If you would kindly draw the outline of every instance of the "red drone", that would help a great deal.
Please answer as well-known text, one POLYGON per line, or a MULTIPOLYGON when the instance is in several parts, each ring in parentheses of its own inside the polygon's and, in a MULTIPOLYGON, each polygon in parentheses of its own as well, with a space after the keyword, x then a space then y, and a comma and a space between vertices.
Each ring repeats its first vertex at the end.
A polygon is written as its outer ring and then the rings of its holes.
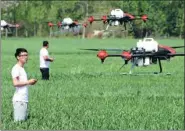
MULTIPOLYGON (((132 72, 132 69, 136 66, 148 66, 152 64, 157 64, 157 60, 159 62, 160 72, 158 73, 162 73, 162 69, 161 60, 170 60, 171 57, 178 56, 185 56, 185 54, 183 53, 176 53, 176 48, 184 48, 184 46, 176 46, 172 47, 161 45, 160 45, 152 38, 144 38, 144 40, 142 41, 137 42, 137 46, 129 50, 115 49, 84 49, 87 50, 99 51, 97 55, 97 56, 101 61, 103 64, 107 57, 121 57, 125 62, 123 66, 121 68, 128 63, 130 60, 132 64, 129 74, 133 73, 132 72), (108 50, 113 51, 122 51, 122 53, 120 54, 110 54, 110 56, 107 52, 108 50)), ((155 73, 157 73, 156 71, 155 73)))
POLYGON ((128 22, 132 28, 131 21, 141 19, 139 20, 143 20, 145 22, 149 19, 147 15, 146 14, 139 16, 133 15, 128 13, 124 13, 121 9, 115 9, 111 11, 111 15, 105 15, 100 18, 95 18, 92 16, 89 17, 88 20, 91 25, 94 21, 101 21, 104 23, 102 24, 107 24, 106 30, 108 30, 109 26, 116 26, 124 24, 125 29, 126 31, 126 23, 128 22))

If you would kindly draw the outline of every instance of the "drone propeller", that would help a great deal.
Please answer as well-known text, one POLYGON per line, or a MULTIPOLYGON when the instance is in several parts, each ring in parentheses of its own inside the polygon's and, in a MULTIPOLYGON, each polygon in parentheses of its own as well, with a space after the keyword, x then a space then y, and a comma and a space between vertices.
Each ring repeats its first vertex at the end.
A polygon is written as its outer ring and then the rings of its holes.
POLYGON ((184 48, 185 46, 172 46, 174 47, 170 47, 173 48, 184 48))
POLYGON ((167 55, 172 57, 175 56, 185 56, 185 54, 183 53, 178 53, 174 54, 169 54, 167 55))
POLYGON ((128 63, 128 62, 131 58, 132 56, 130 52, 128 51, 123 51, 123 53, 121 55, 117 54, 113 54, 109 55, 105 50, 102 50, 98 52, 97 57, 101 60, 102 64, 106 58, 109 57, 121 57, 126 61, 128 61, 124 63, 128 63))
POLYGON ((79 49, 82 50, 87 50, 94 51, 98 51, 102 49, 79 49))

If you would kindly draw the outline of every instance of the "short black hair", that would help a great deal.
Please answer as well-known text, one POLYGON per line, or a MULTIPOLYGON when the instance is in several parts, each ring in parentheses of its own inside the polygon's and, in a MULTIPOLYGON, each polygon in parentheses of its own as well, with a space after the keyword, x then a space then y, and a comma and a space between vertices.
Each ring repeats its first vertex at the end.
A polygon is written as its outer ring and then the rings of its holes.
POLYGON ((50 43, 48 41, 43 41, 43 46, 46 46, 50 43))
POLYGON ((24 48, 17 48, 15 53, 15 57, 17 60, 17 55, 18 57, 21 53, 22 52, 27 52, 28 54, 28 51, 24 48))

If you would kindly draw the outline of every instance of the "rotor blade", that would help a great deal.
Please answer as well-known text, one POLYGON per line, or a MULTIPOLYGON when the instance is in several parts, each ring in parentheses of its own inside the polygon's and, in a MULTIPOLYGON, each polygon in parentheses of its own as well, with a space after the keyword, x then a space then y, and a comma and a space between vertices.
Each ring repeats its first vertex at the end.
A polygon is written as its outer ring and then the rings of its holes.
POLYGON ((81 49, 79 50, 84 50, 97 51, 103 50, 110 51, 127 51, 123 49, 81 49))
POLYGON ((86 50, 95 51, 99 51, 101 49, 79 49, 82 50, 86 50))
POLYGON ((105 49, 103 50, 110 51, 128 51, 123 49, 118 49, 114 48, 116 49, 105 49))
POLYGON ((184 48, 185 46, 172 46, 174 47, 170 47, 173 48, 184 48))
POLYGON ((185 56, 185 54, 183 53, 178 53, 174 54, 168 54, 168 56, 185 56))

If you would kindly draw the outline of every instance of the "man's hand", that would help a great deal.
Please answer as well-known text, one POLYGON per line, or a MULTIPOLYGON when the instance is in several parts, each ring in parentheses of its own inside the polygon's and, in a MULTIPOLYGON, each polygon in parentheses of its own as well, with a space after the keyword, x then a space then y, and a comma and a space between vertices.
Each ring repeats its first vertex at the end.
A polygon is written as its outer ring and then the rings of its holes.
POLYGON ((50 58, 50 61, 53 62, 55 60, 52 58, 50 58))
POLYGON ((49 56, 44 56, 44 60, 52 62, 55 60, 52 58, 47 57, 49 56))
POLYGON ((25 82, 20 82, 18 79, 20 78, 18 77, 14 78, 13 79, 13 83, 14 87, 20 87, 20 88, 25 86, 28 85, 33 85, 38 81, 35 79, 31 79, 25 82))
POLYGON ((37 81, 36 79, 31 79, 29 80, 28 81, 29 86, 30 85, 34 85, 37 81))

